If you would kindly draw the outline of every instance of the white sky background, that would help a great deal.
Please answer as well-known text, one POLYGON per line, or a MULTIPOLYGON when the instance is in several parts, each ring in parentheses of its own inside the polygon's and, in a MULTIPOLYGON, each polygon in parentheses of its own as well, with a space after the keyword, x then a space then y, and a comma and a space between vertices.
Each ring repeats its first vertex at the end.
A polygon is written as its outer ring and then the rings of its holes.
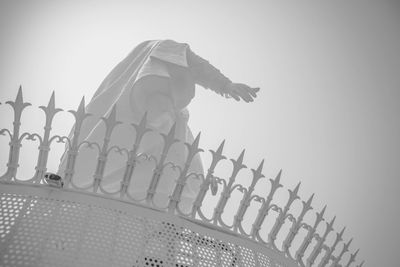
MULTIPOLYGON (((328 205, 327 218, 337 215, 336 231, 346 225, 345 240, 354 236, 353 248, 360 248, 359 259, 365 259, 368 266, 398 266, 397 252, 400 245, 400 213, 398 192, 400 188, 400 119, 400 5, 394 1, 369 3, 358 1, 304 2, 226 1, 0 1, 0 124, 0 128, 10 127, 10 107, 3 102, 15 99, 18 86, 22 83, 25 100, 31 102, 34 107, 47 104, 52 91, 56 90, 56 105, 64 110, 75 109, 83 95, 89 100, 107 73, 139 43, 145 40, 167 38, 189 43, 195 52, 208 60, 234 81, 261 87, 260 95, 253 104, 240 103, 222 98, 199 87, 190 108, 191 114, 190 125, 194 133, 202 131, 201 147, 214 150, 222 140, 226 138, 225 155, 235 159, 242 149, 246 148, 245 164, 254 168, 265 157, 265 175, 271 179, 282 167, 283 171, 282 182, 286 188, 292 188, 301 180, 300 196, 305 199, 315 192, 314 206, 318 211, 324 204, 328 205)), ((23 116, 23 127, 41 132, 43 122, 42 111, 31 108, 23 116)), ((56 118, 53 133, 66 134, 72 124, 72 116, 64 114, 56 118)), ((1 153, 1 166, 5 166, 8 153, 1 153)), ((33 159, 26 153, 21 155, 21 160, 33 159)), ((6 138, 1 138, 2 148, 7 144, 6 138)), ((54 158, 49 164, 56 167, 54 158)), ((32 170, 24 173, 33 175, 32 170)), ((33 169, 36 159, 31 164, 33 169)))

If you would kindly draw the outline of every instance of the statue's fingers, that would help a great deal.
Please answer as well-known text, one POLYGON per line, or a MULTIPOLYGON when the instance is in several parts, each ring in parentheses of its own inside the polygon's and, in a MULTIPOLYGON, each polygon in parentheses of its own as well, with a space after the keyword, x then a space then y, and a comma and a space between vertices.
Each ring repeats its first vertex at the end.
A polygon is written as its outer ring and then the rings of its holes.
POLYGON ((256 96, 256 92, 251 88, 250 89, 249 87, 248 92, 254 99, 256 96))
POLYGON ((242 94, 244 95, 243 99, 247 102, 253 102, 253 99, 251 95, 247 93, 244 93, 246 94, 242 94))
POLYGON ((256 96, 256 92, 259 91, 255 89, 257 88, 252 88, 249 86, 245 84, 240 84, 239 90, 238 91, 249 94, 252 98, 255 98, 256 96))
POLYGON ((238 90, 237 92, 240 97, 246 102, 247 102, 247 103, 252 101, 252 97, 250 95, 247 91, 248 90, 238 90))
POLYGON ((248 93, 249 91, 249 93, 254 99, 257 95, 257 91, 258 92, 260 88, 249 88, 248 93))
POLYGON ((237 101, 240 101, 240 97, 235 93, 237 92, 230 92, 230 94, 229 95, 237 101))

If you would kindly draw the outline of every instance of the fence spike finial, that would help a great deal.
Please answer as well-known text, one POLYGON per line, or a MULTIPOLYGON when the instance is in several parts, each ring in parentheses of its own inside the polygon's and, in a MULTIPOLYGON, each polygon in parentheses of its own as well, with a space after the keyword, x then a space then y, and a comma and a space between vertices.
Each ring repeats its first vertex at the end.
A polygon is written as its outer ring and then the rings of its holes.
MULTIPOLYGON (((55 91, 52 91, 52 93, 48 103, 47 108, 47 109, 54 110, 55 108, 55 91)), ((46 108, 46 107, 43 106, 43 108, 46 108)))
POLYGON ((348 251, 351 244, 353 240, 353 238, 352 238, 345 244, 344 249, 346 252, 348 251))
POLYGON ((212 150, 209 150, 212 155, 212 161, 209 170, 212 170, 212 173, 215 168, 217 163, 221 160, 226 159, 226 158, 222 153, 224 147, 225 141, 224 139, 221 144, 219 146, 216 151, 212 150))
POLYGON ((23 97, 22 86, 20 85, 15 101, 6 101, 6 105, 7 104, 11 105, 14 110, 14 123, 19 124, 20 124, 20 120, 23 109, 24 109, 28 106, 31 106, 31 104, 27 102, 24 102, 23 97))
POLYGON ((312 203, 314 196, 314 192, 305 203, 306 206, 311 207, 311 203, 312 203))
POLYGON ((116 119, 116 104, 114 104, 110 113, 108 117, 111 119, 115 121, 116 119))
POLYGON ((198 148, 199 144, 199 143, 201 132, 199 132, 196 137, 192 145, 193 147, 198 148))
POLYGON ((299 199, 298 193, 301 183, 300 181, 296 186, 294 190, 290 190, 289 188, 288 192, 289 190, 289 199, 287 205, 288 206, 290 206, 294 200, 299 199))
POLYGON ((261 170, 262 171, 265 159, 263 159, 259 165, 256 171, 256 172, 261 174, 261 170))
POLYGON ((331 266, 337 266, 339 262, 342 258, 345 253, 349 251, 349 247, 351 244, 353 239, 350 239, 343 247, 339 255, 336 257, 335 258, 331 266))
POLYGON ((281 168, 274 180, 272 179, 270 179, 271 185, 271 190, 272 190, 276 191, 279 187, 283 187, 282 186, 280 183, 282 173, 282 169, 281 168))
POLYGON ((275 182, 278 183, 280 182, 282 171, 282 170, 281 168, 278 174, 275 179, 275 182))
POLYGON ((116 105, 113 105, 113 106, 110 113, 109 113, 107 117, 103 117, 101 118, 106 125, 106 129, 105 140, 109 141, 111 134, 113 130, 117 125, 122 123, 122 122, 117 120, 117 112, 116 105))
POLYGON ((243 149, 239 156, 237 160, 238 163, 243 163, 244 156, 245 152, 245 149, 243 149))
POLYGON ((245 151, 245 149, 243 149, 240 154, 239 156, 236 160, 232 159, 231 160, 232 164, 233 162, 233 169, 232 176, 236 177, 237 173, 243 168, 247 168, 247 167, 243 162, 245 151))
POLYGON ((76 111, 74 110, 69 110, 69 112, 73 114, 75 118, 75 132, 79 132, 82 125, 83 120, 87 117, 91 115, 90 113, 86 113, 85 106, 85 97, 83 96, 78 107, 76 111))
MULTIPOLYGON (((264 158, 256 169, 251 169, 253 174, 253 179, 249 189, 250 191, 250 188, 253 189, 258 181, 260 179, 266 177, 262 173, 264 162, 264 158)), ((252 189, 251 191, 253 191, 252 189)))
POLYGON ((18 90, 15 102, 18 102, 23 103, 23 98, 22 89, 22 85, 20 85, 18 90))
POLYGON ((321 221, 325 213, 327 206, 328 205, 324 205, 324 206, 320 213, 318 213, 321 218, 321 221))
POLYGON ((187 159, 185 165, 187 165, 188 168, 192 160, 196 153, 202 152, 204 150, 200 148, 199 149, 199 144, 201 132, 199 132, 196 137, 192 144, 186 143, 184 144, 187 146, 188 150, 188 154, 187 159))
POLYGON ((146 133, 151 131, 152 130, 146 127, 147 123, 147 117, 148 113, 146 112, 145 112, 140 121, 139 124, 133 123, 130 124, 135 128, 136 134, 135 140, 133 146, 133 147, 130 152, 132 159, 130 160, 136 160, 133 158, 136 158, 136 155, 134 155, 138 149, 138 148, 143 137, 146 133))
POLYGON ((46 118, 46 123, 45 127, 50 127, 53 119, 54 115, 60 111, 62 111, 62 109, 58 108, 55 107, 55 91, 53 91, 51 95, 50 99, 47 106, 40 106, 39 108, 43 110, 45 112, 46 118))
POLYGON ((48 102, 48 107, 50 106, 54 108, 55 106, 55 91, 53 90, 51 95, 49 103, 48 102))
POLYGON ((355 260, 359 251, 359 249, 357 249, 356 252, 351 254, 349 259, 345 267, 349 267, 355 260))
POLYGON ((171 127, 168 133, 165 137, 166 137, 166 143, 172 143, 177 141, 179 140, 175 138, 176 125, 176 121, 171 127))
POLYGON ((14 112, 13 130, 12 135, 10 132, 11 141, 10 139, 9 159, 7 165, 7 170, 5 174, 0 177, 0 180, 4 179, 9 181, 13 178, 16 178, 17 170, 19 166, 19 154, 21 145, 20 134, 21 118, 22 112, 26 107, 32 105, 27 102, 23 102, 22 86, 20 86, 16 97, 15 101, 7 101, 6 104, 9 104, 13 108, 14 112))
POLYGON ((301 182, 299 182, 296 186, 293 192, 293 194, 297 195, 301 184, 301 182))
POLYGON ((171 127, 167 134, 161 133, 162 138, 163 136, 164 144, 163 149, 161 153, 160 160, 158 166, 158 171, 161 171, 163 165, 166 158, 168 152, 171 146, 175 143, 179 141, 175 136, 176 126, 176 121, 171 127))
POLYGON ((216 152, 218 155, 222 155, 222 153, 225 143, 225 139, 224 139, 219 146, 216 152))
POLYGON ((346 228, 347 227, 343 227, 340 233, 339 234, 340 237, 342 237, 346 228))
POLYGON ((85 111, 85 97, 83 96, 81 100, 78 108, 78 112, 80 113, 84 113, 85 111))
POLYGON ((336 216, 333 217, 333 218, 327 226, 327 227, 329 230, 333 230, 333 225, 336 219, 336 216))

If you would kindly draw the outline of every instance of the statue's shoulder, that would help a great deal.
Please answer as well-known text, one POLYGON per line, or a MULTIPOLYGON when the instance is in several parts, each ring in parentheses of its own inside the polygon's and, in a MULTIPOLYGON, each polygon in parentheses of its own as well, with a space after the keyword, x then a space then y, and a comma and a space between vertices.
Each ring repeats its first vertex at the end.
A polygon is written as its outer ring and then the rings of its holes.
POLYGON ((147 40, 145 41, 144 41, 137 45, 136 48, 138 47, 142 47, 151 46, 156 44, 160 42, 161 41, 163 40, 147 40))
POLYGON ((151 45, 158 45, 158 47, 170 48, 174 48, 189 47, 189 46, 187 43, 181 42, 176 41, 172 39, 157 39, 153 40, 147 40, 142 42, 135 47, 139 47, 151 45))
POLYGON ((188 44, 183 42, 179 42, 172 39, 166 39, 162 40, 157 40, 165 44, 174 45, 179 45, 188 46, 188 44))
POLYGON ((189 46, 185 43, 181 43, 170 39, 165 39, 167 40, 158 40, 156 45, 151 54, 151 57, 156 58, 160 60, 175 64, 180 66, 187 67, 186 50, 187 50, 189 46))

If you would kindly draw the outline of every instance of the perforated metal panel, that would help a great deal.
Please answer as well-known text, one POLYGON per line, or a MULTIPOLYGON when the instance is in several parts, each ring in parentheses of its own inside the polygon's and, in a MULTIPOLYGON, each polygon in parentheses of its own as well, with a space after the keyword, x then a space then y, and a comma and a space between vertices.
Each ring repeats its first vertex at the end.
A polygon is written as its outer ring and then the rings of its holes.
POLYGON ((1 192, 0 197, 0 266, 130 266, 150 266, 154 267, 169 266, 179 267, 194 266, 257 266, 272 267, 283 266, 263 253, 245 246, 215 237, 211 232, 210 235, 199 233, 189 227, 193 223, 182 220, 169 221, 167 214, 160 219, 153 215, 160 212, 152 211, 143 214, 137 207, 117 209, 118 203, 111 207, 105 207, 101 203, 118 201, 89 196, 95 201, 75 200, 74 194, 70 192, 63 192, 62 197, 52 196, 36 196, 28 194, 1 192), (96 205, 96 198, 100 200, 96 205))

